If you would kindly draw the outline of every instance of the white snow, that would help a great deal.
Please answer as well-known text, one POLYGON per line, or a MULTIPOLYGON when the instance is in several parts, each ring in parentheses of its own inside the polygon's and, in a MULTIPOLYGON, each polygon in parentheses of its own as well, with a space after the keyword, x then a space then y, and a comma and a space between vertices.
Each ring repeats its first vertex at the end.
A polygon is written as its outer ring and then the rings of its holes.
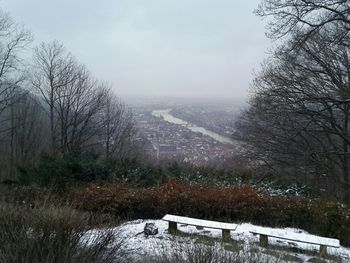
MULTIPOLYGON (((183 224, 178 224, 178 230, 185 233, 194 235, 175 236, 168 233, 168 222, 160 220, 135 220, 123 224, 117 227, 112 229, 116 234, 118 238, 123 240, 123 249, 130 251, 134 260, 140 259, 146 255, 151 255, 155 256, 164 252, 171 253, 179 244, 189 246, 194 245, 201 235, 212 238, 216 245, 221 246, 221 230, 215 229, 206 229, 198 230, 195 226, 191 226, 183 224), (156 235, 147 237, 143 234, 143 230, 146 223, 154 223, 160 232, 156 235)), ((259 247, 259 236, 249 232, 256 229, 267 231, 283 233, 287 236, 292 237, 297 235, 298 237, 302 236, 306 239, 310 238, 310 234, 303 230, 291 228, 272 228, 256 226, 248 223, 238 224, 236 230, 231 232, 231 238, 243 244, 245 249, 249 250, 253 248, 263 252, 267 249, 259 247)), ((284 240, 280 240, 273 238, 269 238, 269 243, 273 246, 291 247, 309 251, 318 251, 320 246, 284 240)), ((344 262, 350 262, 350 248, 340 246, 339 248, 328 248, 328 254, 337 256, 344 262)), ((278 250, 278 253, 290 255, 299 258, 303 263, 314 257, 308 253, 299 253, 283 250, 278 250)), ((89 240, 94 240, 94 237, 107 229, 95 229, 87 232, 83 237, 84 241, 89 240)), ((281 260, 280 262, 290 262, 281 260)))
POLYGON ((319 245, 323 245, 333 247, 339 247, 340 243, 338 239, 334 239, 321 237, 309 234, 307 235, 303 233, 296 233, 289 231, 284 230, 268 229, 260 227, 255 227, 255 228, 250 231, 250 232, 269 236, 273 236, 274 238, 281 239, 287 239, 293 241, 307 242, 307 243, 319 245))
POLYGON ((164 216, 162 220, 166 221, 170 221, 188 225, 199 226, 215 229, 221 229, 234 230, 238 227, 237 226, 236 224, 227 223, 212 221, 198 219, 180 216, 172 215, 168 214, 164 216))

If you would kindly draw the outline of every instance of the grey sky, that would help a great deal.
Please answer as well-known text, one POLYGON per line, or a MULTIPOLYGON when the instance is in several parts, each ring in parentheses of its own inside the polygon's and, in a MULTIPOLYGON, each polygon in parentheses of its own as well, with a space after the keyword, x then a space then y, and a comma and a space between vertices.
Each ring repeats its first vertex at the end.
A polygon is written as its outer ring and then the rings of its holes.
POLYGON ((265 22, 254 16, 253 12, 260 0, 102 0, 98 1, 86 0, 0 0, 0 6, 11 14, 15 20, 26 25, 34 34, 36 42, 58 40, 62 42, 82 63, 86 64, 95 76, 112 83, 117 93, 122 96, 143 95, 154 96, 244 97, 252 79, 253 69, 257 70, 264 57, 270 44, 264 33, 265 22))

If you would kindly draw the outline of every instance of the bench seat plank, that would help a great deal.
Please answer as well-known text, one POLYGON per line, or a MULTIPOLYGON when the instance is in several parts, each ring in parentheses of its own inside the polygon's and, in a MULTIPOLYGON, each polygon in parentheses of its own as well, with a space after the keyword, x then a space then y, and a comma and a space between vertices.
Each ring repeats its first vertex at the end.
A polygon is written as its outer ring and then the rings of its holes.
POLYGON ((334 248, 340 247, 340 241, 337 239, 328 238, 320 237, 312 235, 308 235, 297 233, 289 233, 281 231, 275 231, 268 229, 256 229, 251 231, 250 232, 250 233, 257 234, 279 239, 283 239, 291 241, 306 243, 316 245, 321 245, 329 247, 336 247, 334 248))
POLYGON ((217 229, 223 229, 232 230, 232 231, 236 230, 237 226, 236 224, 227 223, 212 221, 197 219, 187 217, 172 215, 168 214, 164 216, 162 220, 170 222, 175 222, 177 223, 190 225, 203 227, 217 229))

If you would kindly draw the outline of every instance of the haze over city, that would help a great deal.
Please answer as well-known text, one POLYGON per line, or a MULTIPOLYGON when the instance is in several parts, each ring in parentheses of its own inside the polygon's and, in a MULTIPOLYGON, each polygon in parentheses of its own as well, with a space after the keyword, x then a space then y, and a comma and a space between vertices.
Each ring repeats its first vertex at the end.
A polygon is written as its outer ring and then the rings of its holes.
POLYGON ((0 263, 150 263, 217 263, 231 263, 350 262, 350 0, 342 0, 0 0, 0 263))
POLYGON ((265 23, 252 13, 260 1, 256 0, 250 1, 241 0, 237 1, 223 0, 216 1, 210 0, 197 1, 193 0, 170 1, 156 0, 145 1, 141 0, 109 0, 97 2, 92 0, 58 1, 36 0, 32 1, 12 0, 0 0, 1 5, 5 11, 9 12, 17 22, 25 24, 34 34, 36 43, 57 39, 99 78, 111 83, 119 96, 126 97, 141 96, 156 97, 160 96, 175 97, 245 98, 255 70, 257 71, 267 52, 270 42, 265 35, 265 23))

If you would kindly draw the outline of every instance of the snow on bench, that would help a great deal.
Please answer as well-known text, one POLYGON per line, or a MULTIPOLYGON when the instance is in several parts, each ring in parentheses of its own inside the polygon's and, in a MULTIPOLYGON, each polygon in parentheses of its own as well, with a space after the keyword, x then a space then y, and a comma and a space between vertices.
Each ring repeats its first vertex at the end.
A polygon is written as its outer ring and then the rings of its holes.
POLYGON ((222 230, 222 239, 226 241, 230 241, 230 231, 232 231, 236 230, 237 226, 236 224, 227 223, 212 221, 198 219, 180 216, 172 215, 168 214, 164 216, 162 220, 170 222, 169 223, 169 233, 176 233, 177 231, 177 223, 202 227, 222 230))
POLYGON ((278 239, 283 239, 291 241, 300 242, 315 245, 319 245, 320 247, 320 254, 323 255, 327 254, 327 247, 331 247, 338 248, 340 247, 340 241, 337 239, 328 238, 312 235, 300 233, 293 233, 281 231, 275 231, 271 229, 256 229, 251 231, 250 232, 250 233, 255 234, 259 234, 259 240, 261 245, 263 246, 267 246, 268 244, 268 237, 270 237, 278 239))

